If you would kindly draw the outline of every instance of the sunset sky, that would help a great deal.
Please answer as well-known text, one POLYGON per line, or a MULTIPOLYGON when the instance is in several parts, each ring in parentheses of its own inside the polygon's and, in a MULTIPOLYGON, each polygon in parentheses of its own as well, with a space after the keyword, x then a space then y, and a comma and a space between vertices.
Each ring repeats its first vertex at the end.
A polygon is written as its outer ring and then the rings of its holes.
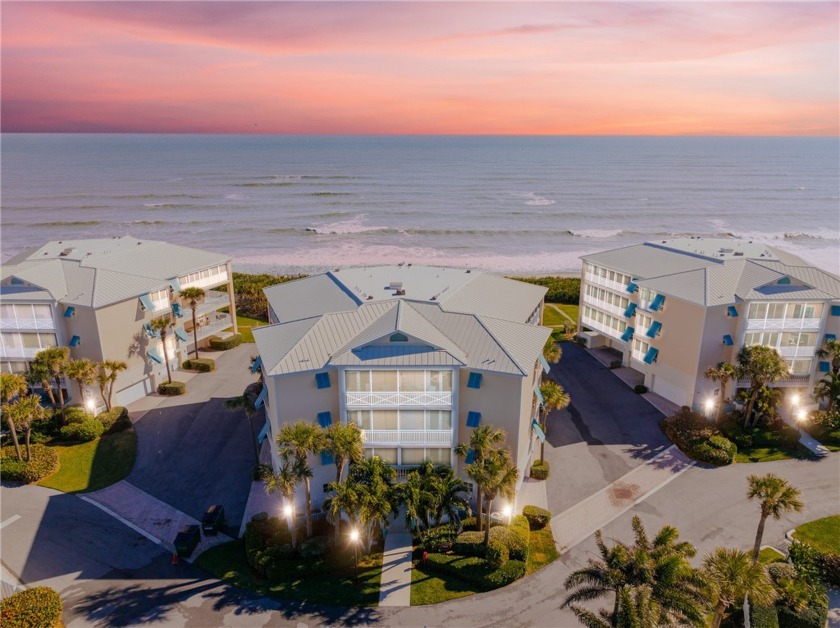
POLYGON ((6 2, 2 2, 2 132, 128 132, 430 134, 580 134, 838 135, 840 13, 837 2, 534 3, 424 2, 6 2))

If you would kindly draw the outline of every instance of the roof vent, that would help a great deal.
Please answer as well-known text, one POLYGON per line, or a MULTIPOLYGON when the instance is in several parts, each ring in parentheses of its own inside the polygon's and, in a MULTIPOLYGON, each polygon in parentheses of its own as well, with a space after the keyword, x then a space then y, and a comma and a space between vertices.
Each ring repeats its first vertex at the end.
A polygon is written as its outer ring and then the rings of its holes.
POLYGON ((742 256, 745 254, 741 251, 737 251, 732 254, 735 256, 742 256))
POLYGON ((733 253, 733 249, 731 248, 722 248, 721 247, 720 252, 724 254, 729 254, 733 253))
POLYGON ((432 295, 434 296, 430 297, 430 300, 433 301, 437 300, 437 296, 436 295, 432 295))
POLYGON ((59 256, 68 256, 71 252, 73 250, 72 247, 62 250, 59 254, 59 256))
POLYGON ((471 273, 471 271, 472 270, 468 269, 465 271, 467 274, 471 273))
POLYGON ((404 289, 397 289, 395 293, 396 296, 405 296, 406 292, 404 289))
POLYGON ((403 286, 403 282, 399 281, 391 281, 389 285, 389 289, 394 290, 401 290, 403 286))
POLYGON ((373 295, 369 295, 367 298, 367 300, 371 300, 375 297, 373 295))

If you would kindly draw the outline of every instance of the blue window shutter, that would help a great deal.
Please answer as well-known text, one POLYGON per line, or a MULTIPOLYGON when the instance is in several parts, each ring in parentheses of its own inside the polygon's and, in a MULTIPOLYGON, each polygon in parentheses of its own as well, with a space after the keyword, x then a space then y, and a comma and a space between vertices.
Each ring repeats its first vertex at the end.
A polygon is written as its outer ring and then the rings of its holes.
POLYGON ((737 308, 734 306, 730 306, 727 308, 727 312, 728 316, 733 318, 738 317, 738 315, 737 308))
POLYGON ((656 311, 660 310, 665 300, 665 296, 661 294, 657 294, 651 303, 650 308, 651 311, 656 311))
POLYGON ((835 317, 840 316, 840 305, 832 305, 831 308, 830 314, 835 317))
POLYGON ((626 290, 627 292, 633 294, 631 293, 635 293, 638 289, 638 285, 633 282, 631 282, 627 285, 626 290))
POLYGON ((184 342, 188 342, 188 337, 183 327, 176 327, 174 331, 176 337, 180 340, 184 342))
POLYGON ((153 311, 154 309, 150 294, 145 294, 138 297, 144 310, 149 311, 153 311))
POLYGON ((171 306, 172 311, 175 316, 179 318, 184 316, 180 305, 181 304, 175 303, 174 302, 171 306))
POLYGON ((64 313, 64 317, 73 317, 75 313, 75 307, 71 306, 68 306, 65 311, 64 313))
POLYGON ((163 360, 157 350, 153 348, 149 348, 147 351, 147 356, 154 362, 158 364, 162 364, 163 360))
POLYGON ((482 380, 482 374, 473 372, 472 374, 471 372, 468 379, 467 388, 480 389, 482 380))
POLYGON ((835 341, 837 338, 835 334, 830 333, 826 333, 824 337, 824 341, 826 342, 831 341, 835 341))
POLYGON ((637 308, 637 304, 631 302, 625 310, 623 316, 629 318, 633 316, 634 316, 637 308))
POLYGON ((781 278, 777 281, 777 285, 787 285, 791 283, 791 281, 789 277, 786 276, 781 278))
POLYGON ((262 363, 261 356, 257 356, 256 360, 254 362, 251 367, 251 372, 253 373, 257 373, 257 372, 260 368, 262 363))
POLYGON ((627 327, 621 337, 621 340, 625 342, 629 341, 632 338, 635 331, 634 327, 627 327))
POLYGON ((550 371, 550 366, 545 358, 541 353, 538 357, 538 359, 542 367, 543 370, 547 375, 550 371))
POLYGON ((330 388, 331 386, 329 375, 330 374, 326 372, 316 373, 316 385, 318 389, 323 389, 330 388))
POLYGON ((728 346, 732 346, 734 343, 731 335, 728 335, 728 334, 723 336, 722 340, 724 345, 728 346))
POLYGON ((647 364, 651 364, 657 360, 659 350, 656 348, 650 348, 642 360, 647 364))
POLYGON ((317 419, 320 426, 324 428, 329 427, 332 423, 331 412, 326 411, 324 412, 319 412, 317 415, 317 419))
POLYGON ((73 335, 70 341, 69 346, 71 347, 75 347, 79 346, 81 342, 81 338, 77 335, 73 335))
POLYGON ((472 411, 469 411, 467 416, 466 425, 468 427, 475 428, 480 425, 481 417, 481 413, 472 411))
POLYGON ((390 342, 408 342, 408 338, 405 334, 399 332, 392 334, 390 337, 390 342))
POLYGON ((332 453, 328 451, 321 451, 321 464, 325 466, 328 465, 334 464, 334 459, 332 453))
POLYGON ((263 440, 267 437, 270 429, 270 423, 268 419, 267 419, 265 424, 260 432, 258 436, 258 443, 261 444, 263 440))
POLYGON ((475 461, 475 457, 476 453, 474 449, 470 448, 467 452, 465 458, 465 464, 471 464, 475 461))
POLYGON ((658 321, 654 321, 651 325, 646 334, 647 337, 653 338, 657 337, 662 327, 662 323, 658 321))
POLYGON ((181 290, 180 284, 177 278, 174 278, 170 280, 170 286, 172 290, 176 293, 179 293, 181 290))
POLYGON ((830 372, 830 363, 827 361, 820 361, 819 364, 819 372, 825 373, 830 372))
POLYGON ((537 436, 541 442, 545 443, 545 434, 537 421, 538 420, 533 420, 531 426, 532 429, 537 436))
POLYGON ((534 392, 540 405, 544 408, 545 408, 545 401, 543 396, 540 390, 539 386, 535 385, 534 388, 534 392))
POLYGON ((265 401, 267 396, 267 387, 264 386, 261 392, 257 398, 254 404, 255 409, 259 409, 265 401))

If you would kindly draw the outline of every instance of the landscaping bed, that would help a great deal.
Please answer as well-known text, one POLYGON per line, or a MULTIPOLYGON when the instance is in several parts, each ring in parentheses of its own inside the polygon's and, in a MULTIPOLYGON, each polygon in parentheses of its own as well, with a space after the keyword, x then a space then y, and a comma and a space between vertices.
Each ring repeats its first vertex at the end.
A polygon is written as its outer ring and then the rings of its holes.
POLYGON ((834 515, 827 517, 815 520, 797 527, 793 535, 797 540, 810 545, 823 553, 827 553, 840 554, 840 515, 834 515))
POLYGON ((69 493, 96 491, 111 485, 127 477, 135 464, 137 439, 133 427, 125 430, 105 435, 89 442, 74 444, 56 443, 52 448, 58 455, 60 466, 58 471, 38 482, 39 485, 69 493))
POLYGON ((830 414, 823 411, 814 412, 805 424, 803 429, 831 451, 840 451, 840 413, 835 410, 830 414))

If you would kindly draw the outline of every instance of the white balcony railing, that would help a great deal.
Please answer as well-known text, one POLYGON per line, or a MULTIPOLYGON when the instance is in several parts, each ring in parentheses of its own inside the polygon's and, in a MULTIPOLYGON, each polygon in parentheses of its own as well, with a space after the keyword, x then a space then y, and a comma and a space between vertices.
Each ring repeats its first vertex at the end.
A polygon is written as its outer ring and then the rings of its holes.
POLYGON ((55 324, 52 318, 26 319, 16 318, 18 319, 0 319, 0 330, 8 330, 12 331, 16 330, 37 331, 51 331, 55 330, 55 324))
POLYGON ((164 300, 152 300, 153 310, 153 314, 171 310, 171 305, 170 300, 166 299, 164 300))
POLYGON ((787 347, 776 348, 782 357, 790 359, 793 358, 813 358, 817 348, 816 346, 793 346, 787 347))
MULTIPOLYGON (((207 291, 207 292, 203 301, 197 304, 197 315, 201 315, 209 313, 230 305, 230 301, 226 293, 222 293, 215 291, 207 291)), ((191 315, 191 311, 188 302, 183 308, 186 315, 191 315)))
POLYGON ((602 286, 615 291, 626 297, 629 293, 626 292, 627 285, 613 280, 589 273, 585 273, 585 279, 587 283, 602 286))
POLYGON ((584 303, 588 304, 601 310, 623 318, 626 307, 623 308, 595 298, 589 295, 584 295, 584 303))
POLYGON ((228 274, 226 271, 222 273, 212 274, 207 277, 202 277, 192 281, 181 282, 180 285, 181 289, 188 287, 195 287, 206 288, 228 282, 228 274))
POLYGON ((815 331, 819 330, 821 318, 786 318, 784 319, 748 319, 747 324, 747 330, 811 330, 815 331))
POLYGON ((19 359, 34 358, 37 353, 43 349, 39 348, 8 347, 0 347, 0 357, 4 358, 19 359))
MULTIPOLYGON (((810 374, 790 374, 781 379, 775 380, 772 384, 773 387, 792 385, 800 385, 807 383, 810 378, 810 374)), ((737 381, 737 388, 748 388, 752 385, 749 379, 742 379, 737 381)))
POLYGON ((644 358, 646 354, 645 352, 642 352, 634 350, 631 353, 631 355, 632 359, 636 360, 639 362, 644 363, 644 358))
POLYGON ((452 406, 452 392, 346 392, 345 406, 349 408, 368 407, 406 407, 410 406, 421 407, 427 407, 448 408, 452 406))
POLYGON ((613 338, 620 340, 623 332, 617 330, 603 323, 600 323, 595 320, 584 315, 582 318, 583 325, 599 331, 613 338))
MULTIPOLYGON (((231 326, 232 324, 229 314, 217 314, 215 320, 209 323, 199 327, 197 335, 199 339, 202 339, 219 332, 231 326)), ((191 340, 193 335, 192 330, 186 332, 191 340)))
POLYGON ((363 430, 363 439, 366 445, 440 445, 451 446, 453 433, 452 430, 363 430))

